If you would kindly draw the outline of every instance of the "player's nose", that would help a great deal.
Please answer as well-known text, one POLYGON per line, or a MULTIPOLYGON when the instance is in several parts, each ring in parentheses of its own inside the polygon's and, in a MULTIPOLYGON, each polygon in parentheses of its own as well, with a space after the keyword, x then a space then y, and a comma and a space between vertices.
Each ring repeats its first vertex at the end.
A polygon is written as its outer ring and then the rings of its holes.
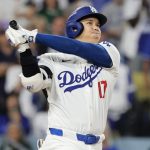
POLYGON ((93 29, 96 31, 100 31, 100 30, 99 26, 95 25, 93 25, 93 29))

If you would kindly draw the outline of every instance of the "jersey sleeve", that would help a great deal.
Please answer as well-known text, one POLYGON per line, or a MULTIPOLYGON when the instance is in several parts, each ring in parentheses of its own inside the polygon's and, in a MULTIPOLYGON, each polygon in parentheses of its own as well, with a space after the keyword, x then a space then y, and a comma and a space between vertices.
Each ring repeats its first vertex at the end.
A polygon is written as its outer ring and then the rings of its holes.
POLYGON ((118 74, 120 62, 120 54, 117 48, 112 44, 106 41, 104 41, 98 44, 105 48, 112 60, 112 62, 113 64, 111 68, 106 68, 110 70, 111 70, 113 74, 118 74))
POLYGON ((53 77, 53 66, 52 61, 49 60, 49 62, 45 57, 41 56, 39 57, 38 58, 38 65, 40 69, 40 71, 43 77, 43 82, 44 84, 43 89, 46 88, 51 87, 51 81, 53 77))
POLYGON ((45 67, 47 66, 42 65, 44 66, 39 66, 40 70, 40 73, 38 73, 30 77, 25 77, 22 72, 20 75, 21 81, 21 82, 24 87, 30 92, 35 93, 33 92, 37 92, 44 89, 49 88, 51 87, 52 73, 48 70, 49 69, 45 67))
POLYGON ((91 63, 100 67, 111 68, 112 64, 112 61, 106 50, 101 46, 101 47, 94 43, 85 42, 81 42, 81 41, 69 38, 62 36, 51 35, 45 34, 37 34, 36 39, 36 43, 38 43, 44 45, 48 47, 50 47, 62 53, 75 55, 80 57, 86 60, 91 63))

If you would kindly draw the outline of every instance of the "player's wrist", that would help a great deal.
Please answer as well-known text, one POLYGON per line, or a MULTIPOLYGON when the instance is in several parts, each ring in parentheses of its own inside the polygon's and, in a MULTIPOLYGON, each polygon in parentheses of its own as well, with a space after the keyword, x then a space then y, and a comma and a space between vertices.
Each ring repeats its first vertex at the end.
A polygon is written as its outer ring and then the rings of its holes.
POLYGON ((18 52, 21 53, 25 52, 26 50, 30 48, 28 43, 23 43, 25 44, 20 44, 18 47, 18 52))
POLYGON ((35 43, 36 36, 38 32, 38 30, 37 29, 30 31, 23 28, 20 29, 25 33, 27 41, 30 43, 34 42, 35 43))
POLYGON ((33 34, 28 37, 28 42, 30 42, 31 44, 31 42, 35 43, 37 33, 31 33, 33 34))

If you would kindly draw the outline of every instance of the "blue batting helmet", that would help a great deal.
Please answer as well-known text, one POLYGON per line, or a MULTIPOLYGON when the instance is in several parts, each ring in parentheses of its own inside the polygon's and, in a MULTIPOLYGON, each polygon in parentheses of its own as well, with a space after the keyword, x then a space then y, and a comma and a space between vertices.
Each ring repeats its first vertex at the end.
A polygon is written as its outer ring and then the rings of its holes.
POLYGON ((80 7, 75 10, 68 18, 67 22, 66 23, 66 35, 70 38, 74 38, 81 34, 84 28, 82 23, 80 23, 81 20, 86 18, 93 17, 98 19, 100 23, 100 26, 104 25, 107 21, 106 15, 105 17, 103 14, 98 13, 98 12, 94 7, 90 6, 82 6, 84 7, 80 7))

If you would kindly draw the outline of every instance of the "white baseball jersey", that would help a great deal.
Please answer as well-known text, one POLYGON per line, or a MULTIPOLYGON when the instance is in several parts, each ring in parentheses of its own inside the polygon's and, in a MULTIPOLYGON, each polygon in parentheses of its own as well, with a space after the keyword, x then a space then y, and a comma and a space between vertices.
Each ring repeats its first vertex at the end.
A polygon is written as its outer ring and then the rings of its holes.
POLYGON ((118 70, 120 61, 120 56, 118 51, 115 46, 107 42, 103 42, 99 44, 106 49, 110 56, 113 62, 113 66, 110 68, 106 68, 98 67, 77 56, 67 54, 59 53, 52 53, 54 54, 48 53, 43 55, 39 57, 39 66, 46 66, 52 73, 52 79, 49 78, 46 71, 41 69, 41 70, 45 75, 45 81, 44 79, 46 89, 48 94, 48 100, 50 108, 48 114, 48 127, 52 127, 72 130, 76 132, 85 134, 90 133, 95 134, 99 134, 103 133, 105 128, 107 117, 108 108, 113 90, 118 74, 118 70))
MULTIPOLYGON (((39 65, 43 74, 43 88, 46 88, 48 95, 49 108, 48 117, 48 128, 54 128, 71 130, 72 131, 83 134, 94 134, 99 135, 103 133, 105 128, 107 118, 107 114, 109 105, 118 73, 119 66, 120 60, 120 56, 118 51, 115 46, 110 43, 106 42, 98 43, 105 48, 109 54, 112 60, 113 64, 112 68, 106 68, 98 67, 77 56, 73 55, 66 54, 60 53, 49 53, 39 56, 39 65)), ((31 90, 31 86, 25 85, 27 89, 31 90)), ((32 84, 32 89, 34 86, 32 84)), ((38 80, 35 81, 38 82, 38 80)))

